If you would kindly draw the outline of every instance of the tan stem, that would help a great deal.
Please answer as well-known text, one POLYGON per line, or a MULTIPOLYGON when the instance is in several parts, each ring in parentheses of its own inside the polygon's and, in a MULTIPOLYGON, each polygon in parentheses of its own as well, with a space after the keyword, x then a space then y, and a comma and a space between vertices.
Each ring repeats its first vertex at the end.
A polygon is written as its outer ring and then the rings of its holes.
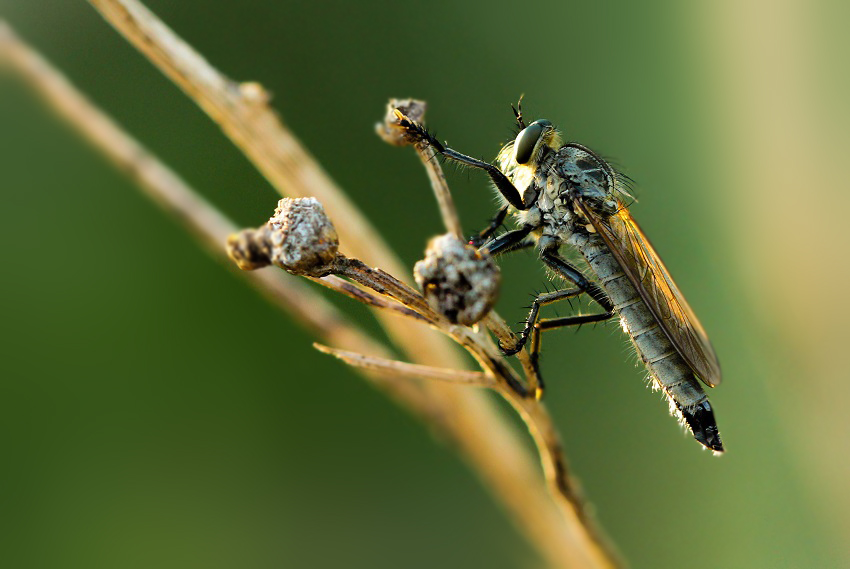
POLYGON ((355 352, 337 349, 315 343, 314 347, 321 352, 331 355, 354 367, 378 372, 389 376, 410 379, 433 380, 466 385, 493 388, 496 384, 487 374, 480 372, 439 368, 414 364, 371 356, 355 352))
MULTIPOLYGON (((382 241, 265 104, 268 100, 259 85, 237 84, 221 75, 145 8, 135 0, 91 0, 94 6, 208 113, 278 189, 294 196, 312 195, 322 200, 338 227, 348 249, 395 274, 406 274, 382 241)), ((392 381, 371 376, 372 380, 426 419, 452 439, 463 456, 512 513, 517 524, 553 567, 608 567, 616 565, 581 522, 580 517, 556 507, 540 483, 532 456, 525 450, 515 430, 498 415, 479 391, 442 385, 436 382, 392 381)), ((28 80, 50 105, 149 192, 152 197, 190 227, 217 254, 223 253, 223 236, 233 230, 232 224, 83 98, 62 76, 22 43, 0 21, 0 58, 28 80)), ((316 301, 313 291, 283 282, 273 271, 259 271, 251 280, 326 341, 370 354, 386 352, 326 303, 316 301)), ((389 317, 385 322, 392 336, 420 363, 459 366, 458 354, 436 336, 409 319, 389 317)), ((527 420, 540 421, 530 412, 527 420)), ((530 423, 532 434, 538 429, 530 423)))

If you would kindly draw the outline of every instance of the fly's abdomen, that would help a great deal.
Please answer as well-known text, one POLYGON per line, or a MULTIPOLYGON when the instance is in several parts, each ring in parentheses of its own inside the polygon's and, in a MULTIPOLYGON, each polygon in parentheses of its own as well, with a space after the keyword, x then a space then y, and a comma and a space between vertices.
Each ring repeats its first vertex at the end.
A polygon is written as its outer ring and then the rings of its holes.
POLYGON ((583 235, 574 234, 570 242, 582 253, 598 279, 598 283, 610 298, 620 318, 623 329, 628 335, 649 372, 654 385, 667 396, 673 414, 683 419, 699 442, 711 449, 719 452, 723 449, 708 399, 692 370, 680 355, 636 290, 601 238, 597 234, 583 235))

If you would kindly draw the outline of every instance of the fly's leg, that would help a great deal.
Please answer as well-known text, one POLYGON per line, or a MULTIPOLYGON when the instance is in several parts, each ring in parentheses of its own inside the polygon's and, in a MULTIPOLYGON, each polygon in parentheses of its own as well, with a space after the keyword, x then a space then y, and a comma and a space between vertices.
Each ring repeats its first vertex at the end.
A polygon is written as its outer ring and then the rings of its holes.
POLYGON ((613 316, 614 311, 590 315, 581 315, 561 318, 547 319, 539 319, 539 312, 541 307, 562 300, 579 296, 587 291, 581 288, 564 289, 541 294, 534 300, 524 328, 517 342, 513 348, 507 349, 500 342, 499 346, 505 355, 514 355, 522 349, 529 337, 531 341, 530 350, 530 359, 536 375, 538 391, 541 395, 545 385, 539 367, 539 356, 542 330, 606 320, 613 316))
POLYGON ((577 296, 585 293, 598 304, 605 311, 601 314, 595 315, 585 315, 554 319, 551 321, 564 321, 559 325, 555 324, 547 327, 554 327, 576 325, 608 319, 614 315, 613 305, 607 295, 597 284, 587 280, 581 272, 570 264, 558 254, 556 246, 550 246, 541 251, 541 259, 546 265, 560 276, 575 285, 576 289, 566 289, 540 295, 533 303, 524 328, 516 345, 511 348, 500 347, 508 355, 514 355, 522 349, 531 334, 533 329, 538 326, 539 311, 541 306, 563 299, 577 296))
POLYGON ((496 256, 523 249, 534 245, 534 241, 526 238, 533 229, 533 226, 525 226, 504 234, 488 243, 484 246, 492 256, 496 256))
POLYGON ((514 355, 522 349, 531 336, 530 356, 540 381, 541 390, 543 385, 542 378, 539 373, 538 364, 541 331, 545 330, 606 320, 614 316, 613 304, 603 290, 595 283, 588 281, 581 272, 570 264, 559 255, 556 246, 544 248, 541 254, 541 259, 548 267, 573 284, 577 288, 560 290, 539 295, 533 302, 524 327, 515 345, 510 348, 499 346, 506 355, 514 355), (603 309, 603 313, 539 320, 540 307, 565 299, 575 297, 585 293, 603 309))
POLYGON ((410 140, 427 144, 440 154, 446 158, 471 167, 485 171, 508 203, 517 209, 523 211, 527 210, 535 203, 531 199, 528 204, 523 202, 520 192, 499 168, 490 163, 467 156, 443 145, 420 125, 406 117, 398 110, 397 115, 399 126, 405 129, 410 140))
MULTIPOLYGON (((505 355, 514 355, 520 351, 524 346, 530 337, 532 340, 532 350, 534 351, 535 340, 539 333, 541 323, 549 320, 539 320, 539 312, 542 307, 565 299, 577 297, 586 292, 584 288, 575 288, 573 289, 563 289, 538 295, 533 302, 524 327, 520 334, 516 344, 511 348, 500 345, 500 348, 505 355)), ((610 314, 604 313, 600 315, 576 316, 566 318, 573 318, 584 319, 582 318, 603 316, 603 319, 611 317, 610 314)), ((575 322, 575 324, 580 324, 585 322, 575 322)), ((560 318, 554 320, 564 320, 560 318)))
POLYGON ((609 317, 614 316, 614 306, 610 299, 600 286, 594 282, 588 281, 584 275, 559 255, 557 245, 551 245, 543 248, 541 252, 541 259, 546 266, 582 290, 594 301, 600 306, 609 317))
MULTIPOLYGON (((526 238, 533 229, 533 226, 526 226, 504 234, 486 243, 483 246, 492 256, 496 256, 520 250, 534 246, 535 240, 526 238)), ((488 227, 470 240, 469 244, 482 249, 483 242, 492 235, 501 225, 507 210, 507 206, 501 209, 488 227)))
POLYGON ((513 348, 506 349, 500 342, 499 346, 505 355, 513 355, 521 351, 530 335, 531 339, 531 349, 530 358, 537 380, 538 399, 542 394, 544 383, 538 364, 539 329, 538 324, 540 307, 562 300, 578 296, 586 292, 580 288, 573 289, 563 289, 538 295, 533 302, 525 326, 513 348))
POLYGON ((587 315, 580 315, 568 317, 545 319, 538 320, 534 325, 531 332, 530 358, 538 378, 539 388, 542 390, 545 386, 539 370, 539 356, 541 345, 541 335, 542 331, 552 329, 589 323, 605 321, 614 316, 613 311, 603 313, 587 315))
POLYGON ((492 219, 487 227, 476 235, 470 237, 469 244, 477 248, 479 248, 501 227, 508 212, 508 205, 499 210, 495 217, 492 219))
MULTIPOLYGON (((533 247, 535 246, 535 241, 532 239, 525 239, 515 243, 508 247, 503 248, 497 252, 494 256, 507 254, 533 247)), ((490 255, 493 255, 492 250, 490 255)))

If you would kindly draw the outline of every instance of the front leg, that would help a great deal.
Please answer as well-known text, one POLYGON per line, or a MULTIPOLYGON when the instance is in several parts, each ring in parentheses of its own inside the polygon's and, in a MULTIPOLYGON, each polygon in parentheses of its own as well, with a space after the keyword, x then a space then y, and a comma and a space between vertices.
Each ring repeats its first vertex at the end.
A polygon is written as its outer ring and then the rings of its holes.
POLYGON ((469 244, 479 249, 502 225, 508 212, 508 206, 505 206, 500 209, 485 229, 481 231, 476 235, 470 237, 469 244))
POLYGON ((474 168, 484 170, 507 202, 518 210, 524 211, 533 206, 534 199, 525 204, 519 191, 505 174, 494 165, 465 155, 445 146, 435 138, 423 127, 396 109, 396 116, 399 120, 399 124, 406 132, 409 139, 415 143, 424 143, 429 145, 438 153, 446 158, 474 168))
POLYGON ((530 247, 534 245, 533 239, 526 239, 533 229, 533 226, 523 226, 521 228, 508 232, 485 244, 484 247, 494 257, 500 255, 530 247))

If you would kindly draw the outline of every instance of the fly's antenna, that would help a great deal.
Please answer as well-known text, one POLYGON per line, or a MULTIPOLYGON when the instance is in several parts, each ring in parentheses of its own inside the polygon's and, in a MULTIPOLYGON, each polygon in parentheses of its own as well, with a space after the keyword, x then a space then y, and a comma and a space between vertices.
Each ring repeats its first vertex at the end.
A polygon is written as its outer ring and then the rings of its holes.
POLYGON ((526 128, 526 124, 523 118, 521 104, 524 94, 522 94, 519 99, 515 108, 513 104, 511 104, 511 107, 515 116, 518 125, 521 130, 526 128))

